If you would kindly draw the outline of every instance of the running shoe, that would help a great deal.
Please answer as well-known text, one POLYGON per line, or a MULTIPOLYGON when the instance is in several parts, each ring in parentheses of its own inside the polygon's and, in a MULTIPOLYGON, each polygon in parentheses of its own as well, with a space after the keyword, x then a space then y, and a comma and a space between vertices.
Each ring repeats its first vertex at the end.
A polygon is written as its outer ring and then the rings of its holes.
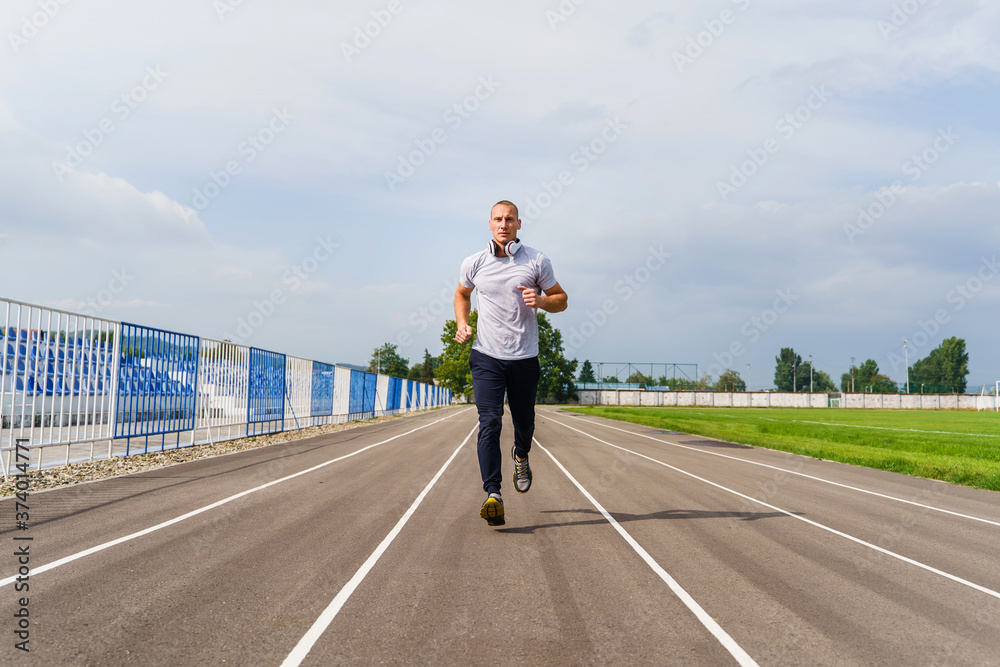
POLYGON ((530 488, 532 481, 532 474, 527 457, 523 461, 519 461, 516 456, 516 446, 512 446, 512 457, 514 461, 514 470, 512 479, 515 490, 519 493, 526 493, 530 488))
POLYGON ((503 502, 500 493, 491 493, 486 500, 481 508, 480 515, 486 521, 489 526, 500 526, 505 524, 503 502))

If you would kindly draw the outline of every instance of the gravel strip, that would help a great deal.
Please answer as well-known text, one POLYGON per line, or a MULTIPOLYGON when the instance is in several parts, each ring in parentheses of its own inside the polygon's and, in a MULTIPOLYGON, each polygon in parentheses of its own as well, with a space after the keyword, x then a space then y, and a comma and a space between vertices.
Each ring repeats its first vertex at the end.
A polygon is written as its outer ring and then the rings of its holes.
MULTIPOLYGON (((389 416, 310 427, 267 435, 242 438, 147 454, 73 463, 63 466, 39 470, 31 469, 28 474, 29 487, 32 492, 50 489, 165 467, 189 461, 233 453, 356 428, 363 426, 428 412, 420 411, 389 416)), ((15 494, 15 478, 0 482, 0 497, 9 496, 15 494)))

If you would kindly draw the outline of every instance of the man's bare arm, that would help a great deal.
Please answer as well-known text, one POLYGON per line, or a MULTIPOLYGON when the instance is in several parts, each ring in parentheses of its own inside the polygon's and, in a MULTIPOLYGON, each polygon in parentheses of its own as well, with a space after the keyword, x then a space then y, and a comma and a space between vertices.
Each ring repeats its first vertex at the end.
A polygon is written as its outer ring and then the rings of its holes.
POLYGON ((568 296, 558 282, 547 290, 544 290, 544 296, 538 294, 532 289, 522 286, 518 286, 518 289, 522 290, 522 298, 527 306, 535 308, 540 308, 550 313, 555 313, 565 311, 568 305, 568 296))
POLYGON ((454 300, 454 307, 456 319, 457 330, 455 338, 458 343, 463 344, 471 338, 472 334, 472 329, 468 324, 468 320, 471 310, 471 295, 474 288, 467 288, 459 284, 456 290, 454 300))

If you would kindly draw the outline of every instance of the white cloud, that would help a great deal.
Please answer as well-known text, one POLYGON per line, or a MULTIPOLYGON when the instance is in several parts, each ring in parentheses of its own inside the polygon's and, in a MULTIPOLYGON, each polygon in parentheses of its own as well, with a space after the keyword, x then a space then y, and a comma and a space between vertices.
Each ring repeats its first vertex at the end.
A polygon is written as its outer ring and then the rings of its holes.
POLYGON ((9 104, 5 99, 0 98, 0 133, 19 129, 19 125, 9 104))
MULTIPOLYGON (((750 3, 682 74, 672 58, 729 4, 680 3, 664 14, 660 2, 586 3, 553 30, 544 13, 559 4, 514 0, 501 6, 409 4, 348 64, 340 50, 376 8, 342 3, 243 3, 221 21, 208 2, 187 0, 133 6, 99 1, 70 4, 44 31, 4 64, 0 105, 0 232, 10 235, 0 247, 4 264, 32 277, 8 297, 80 304, 100 291, 123 266, 137 277, 106 312, 174 329, 221 337, 275 289, 285 289, 289 300, 254 333, 253 343, 336 361, 362 360, 381 341, 412 331, 414 355, 426 345, 434 354, 447 309, 415 327, 407 320, 425 304, 437 304, 442 280, 453 280, 460 260, 486 243, 485 209, 496 199, 536 197, 565 168, 575 179, 524 232, 526 240, 551 255, 573 305, 555 325, 575 326, 636 267, 650 247, 663 245, 674 257, 580 353, 707 363, 788 285, 801 291, 801 301, 746 354, 756 368, 769 366, 779 344, 825 345, 838 364, 884 346, 935 308, 1000 240, 995 223, 998 139, 992 117, 969 110, 996 108, 998 8, 983 2, 928 3, 886 40, 877 25, 893 8, 864 2, 750 3), (158 64, 170 77, 61 184, 51 164, 109 111, 109 103, 158 64), (449 107, 471 94, 484 75, 503 83, 391 194, 383 174, 440 126, 449 107), (880 188, 898 180, 908 189, 883 217, 850 244, 844 230, 880 188), (915 183, 907 180, 901 166, 950 124, 964 137, 915 183), (725 203, 716 186, 770 137, 781 138, 780 149, 725 203), (237 147, 283 106, 296 118, 254 161, 243 161, 237 147), (294 291, 284 277, 328 233, 343 247, 294 291), (616 115, 630 125, 619 140, 579 172, 570 160, 616 115), (241 171, 207 208, 190 212, 193 191, 236 159, 241 171), (787 139, 775 124, 802 106, 815 86, 826 86, 834 95, 787 139)), ((954 317, 951 331, 968 336, 971 350, 985 350, 995 289, 991 284, 954 317)))

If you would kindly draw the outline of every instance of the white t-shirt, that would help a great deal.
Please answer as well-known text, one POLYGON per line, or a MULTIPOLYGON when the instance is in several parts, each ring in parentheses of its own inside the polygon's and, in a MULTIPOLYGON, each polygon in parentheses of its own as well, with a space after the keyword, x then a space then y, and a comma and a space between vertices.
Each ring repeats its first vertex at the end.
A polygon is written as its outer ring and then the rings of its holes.
POLYGON ((557 284, 550 260, 538 250, 523 245, 514 256, 498 257, 485 250, 468 257, 462 262, 459 283, 465 287, 478 289, 478 312, 477 335, 472 348, 495 359, 510 360, 527 359, 538 355, 538 336, 536 310, 525 305, 519 285, 530 288, 540 294, 557 284))

